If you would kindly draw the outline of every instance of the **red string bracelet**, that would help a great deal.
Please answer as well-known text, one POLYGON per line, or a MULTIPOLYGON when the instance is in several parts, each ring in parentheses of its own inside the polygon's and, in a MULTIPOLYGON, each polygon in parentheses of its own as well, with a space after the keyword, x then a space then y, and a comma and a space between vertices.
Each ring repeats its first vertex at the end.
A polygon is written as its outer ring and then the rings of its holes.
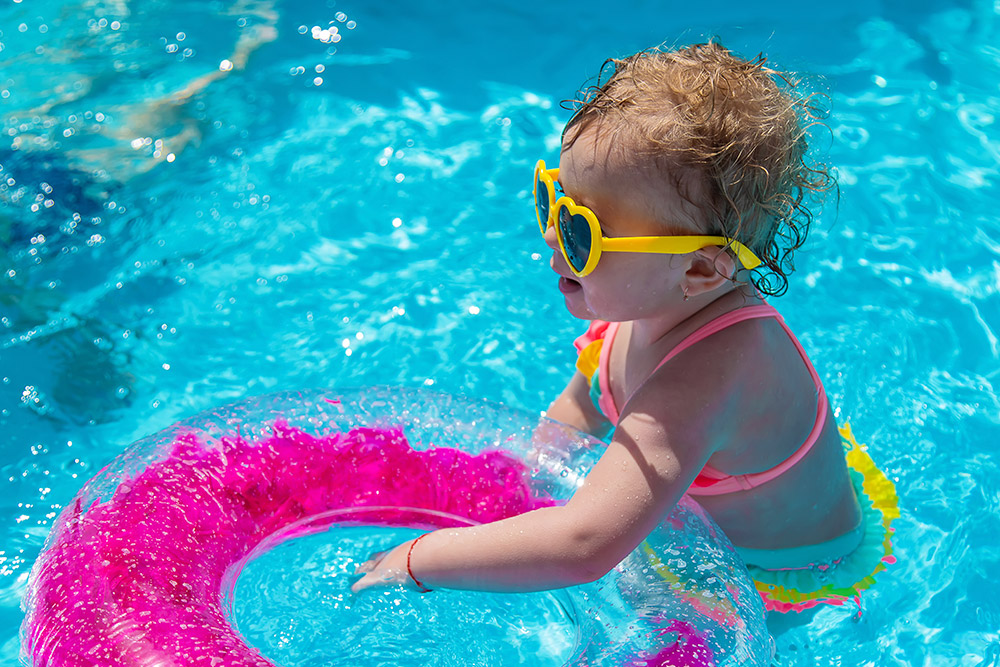
POLYGON ((414 583, 416 585, 419 592, 424 593, 431 592, 431 589, 425 587, 415 576, 411 568, 411 556, 414 548, 418 542, 430 533, 425 533, 414 540, 411 544, 408 550, 406 562, 407 572, 410 578, 414 583))

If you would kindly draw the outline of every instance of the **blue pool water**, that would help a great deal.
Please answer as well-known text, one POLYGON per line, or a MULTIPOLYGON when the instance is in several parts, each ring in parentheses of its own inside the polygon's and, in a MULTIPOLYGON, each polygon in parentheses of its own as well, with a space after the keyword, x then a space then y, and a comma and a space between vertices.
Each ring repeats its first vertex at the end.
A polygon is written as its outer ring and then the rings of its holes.
POLYGON ((459 3, 267 2, 5 0, 0 7, 0 481, 0 661, 17 663, 20 600, 29 570, 55 515, 86 479, 131 441, 203 409, 251 394, 298 387, 385 384, 428 387, 542 411, 572 371, 572 340, 580 326, 563 309, 531 211, 530 172, 539 156, 554 161, 565 113, 558 105, 596 72, 603 59, 666 41, 684 43, 712 36, 748 56, 764 50, 778 66, 801 72, 829 96, 832 115, 815 145, 840 174, 840 196, 822 214, 798 259, 789 294, 775 301, 812 355, 834 404, 897 485, 901 510, 895 541, 898 562, 856 609, 829 609, 776 639, 782 665, 1000 665, 1000 584, 995 582, 1000 526, 1000 406, 994 386, 1000 379, 1000 229, 996 209, 1000 148, 1000 6, 985 2, 846 2, 824 7, 788 5, 712 7, 631 0, 615 5, 561 0, 535 5, 459 3))

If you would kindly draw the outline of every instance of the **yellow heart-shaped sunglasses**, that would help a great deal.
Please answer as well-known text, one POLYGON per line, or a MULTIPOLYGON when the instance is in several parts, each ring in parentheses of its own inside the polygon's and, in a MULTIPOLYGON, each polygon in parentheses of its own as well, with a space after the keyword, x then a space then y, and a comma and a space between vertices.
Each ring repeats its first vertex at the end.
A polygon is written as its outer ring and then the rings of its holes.
POLYGON ((570 197, 563 195, 557 199, 555 185, 559 177, 559 169, 546 169, 544 161, 540 159, 535 167, 534 180, 534 195, 536 211, 540 231, 544 234, 550 226, 555 226, 559 247, 572 272, 578 277, 584 277, 595 269, 603 252, 629 252, 671 254, 687 254, 709 246, 723 246, 731 248, 742 265, 747 269, 754 269, 762 263, 751 250, 737 240, 722 236, 701 235, 687 236, 604 237, 596 216, 592 210, 576 203, 570 197))

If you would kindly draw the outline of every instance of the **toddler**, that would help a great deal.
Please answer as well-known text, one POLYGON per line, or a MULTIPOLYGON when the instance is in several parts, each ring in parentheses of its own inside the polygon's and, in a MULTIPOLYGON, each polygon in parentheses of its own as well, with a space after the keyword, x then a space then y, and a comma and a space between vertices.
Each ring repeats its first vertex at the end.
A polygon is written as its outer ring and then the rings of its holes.
POLYGON ((763 297, 785 291, 793 251, 803 243, 811 220, 809 197, 832 187, 830 175, 805 163, 807 130, 816 117, 809 99, 798 96, 789 78, 765 66, 763 58, 745 61, 714 42, 671 51, 653 50, 605 63, 614 69, 605 83, 586 91, 564 131, 558 169, 537 162, 534 188, 537 216, 568 311, 591 324, 577 342, 577 370, 547 416, 600 436, 611 432, 608 447, 574 496, 563 506, 545 508, 491 524, 431 532, 364 563, 355 589, 399 583, 422 590, 440 587, 502 591, 528 591, 574 585, 602 577, 645 539, 686 492, 697 499, 720 525, 746 561, 769 610, 795 611, 856 596, 891 559, 889 523, 897 514, 892 487, 846 430, 838 431, 818 373, 780 315, 763 297))

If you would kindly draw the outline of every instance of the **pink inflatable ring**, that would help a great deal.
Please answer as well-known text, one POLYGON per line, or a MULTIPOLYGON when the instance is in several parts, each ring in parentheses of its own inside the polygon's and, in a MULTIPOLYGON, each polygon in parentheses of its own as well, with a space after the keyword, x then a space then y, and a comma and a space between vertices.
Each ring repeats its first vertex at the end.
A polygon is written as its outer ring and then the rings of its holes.
MULTIPOLYGON (((235 631, 222 606, 224 584, 270 536, 297 537, 337 523, 437 526, 487 522, 562 501, 570 495, 600 451, 600 443, 569 428, 498 406, 423 391, 372 388, 341 391, 326 390, 269 395, 198 415, 134 444, 91 480, 61 513, 30 575, 22 633, 22 657, 28 664, 65 667, 167 666, 262 667, 275 665, 235 631)), ((771 650, 759 598, 730 544, 698 506, 685 499, 656 533, 616 568, 614 583, 584 591, 573 605, 580 631, 567 665, 724 665, 768 664, 771 650), (628 629, 600 628, 612 607, 628 616, 635 609, 628 629)))

